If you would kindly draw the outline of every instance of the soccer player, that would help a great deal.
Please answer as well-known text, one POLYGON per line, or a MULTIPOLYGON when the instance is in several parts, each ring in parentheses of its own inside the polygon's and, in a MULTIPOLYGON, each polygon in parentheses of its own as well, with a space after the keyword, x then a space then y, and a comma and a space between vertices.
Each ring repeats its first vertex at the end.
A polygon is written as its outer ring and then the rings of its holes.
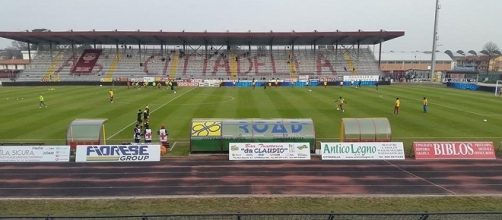
POLYGON ((148 122, 149 116, 149 108, 148 110, 147 106, 143 112, 143 120, 146 124, 148 122))
POLYGON ((171 81, 169 81, 169 85, 172 92, 172 93, 176 94, 176 91, 174 87, 174 83, 171 81))
POLYGON ((145 127, 144 136, 145 143, 151 143, 152 141, 152 131, 149 127, 148 123, 146 123, 144 127, 145 127))
POLYGON ((107 92, 109 93, 109 97, 110 103, 113 103, 114 93, 112 89, 111 89, 107 92))
POLYGON ((256 87, 256 82, 254 78, 253 77, 252 84, 253 89, 257 88, 256 87))
POLYGON ((422 104, 423 108, 423 112, 426 113, 428 112, 428 101, 426 97, 423 97, 422 104))
POLYGON ((344 107, 345 101, 341 95, 337 101, 337 110, 342 110, 340 111, 344 112, 344 107))
POLYGON ((323 84, 324 88, 328 87, 327 86, 327 82, 328 84, 327 79, 324 79, 323 84))
POLYGON ((139 124, 136 124, 135 128, 133 130, 134 142, 136 143, 140 143, 141 135, 141 129, 139 124))
POLYGON ((137 123, 140 124, 142 123, 142 116, 141 118, 142 114, 142 112, 140 108, 137 113, 137 123))
POLYGON ((44 98, 41 94, 39 97, 39 102, 40 100, 39 104, 39 108, 43 108, 41 107, 47 108, 47 106, 44 101, 44 98))
POLYGON ((159 140, 160 140, 162 146, 166 147, 168 150, 169 148, 168 138, 168 134, 167 130, 166 130, 164 125, 161 125, 161 127, 159 131, 158 132, 159 136, 159 140))
POLYGON ((394 114, 397 115, 399 114, 400 105, 400 101, 399 98, 396 98, 396 100, 394 106, 394 114))

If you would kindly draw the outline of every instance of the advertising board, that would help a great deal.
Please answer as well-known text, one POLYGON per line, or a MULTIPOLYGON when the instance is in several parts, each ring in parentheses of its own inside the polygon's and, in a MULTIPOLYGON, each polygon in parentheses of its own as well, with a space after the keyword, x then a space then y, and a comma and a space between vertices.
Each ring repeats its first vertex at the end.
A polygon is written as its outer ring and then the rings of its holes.
POLYGON ((321 142, 321 150, 322 160, 404 160, 405 158, 403 142, 321 142))
POLYGON ((310 160, 310 143, 229 143, 229 160, 310 160))
POLYGON ((415 159, 496 159, 493 142, 414 142, 413 147, 415 155, 415 159))
POLYGON ((86 145, 78 145, 76 151, 76 162, 137 162, 156 161, 160 161, 160 145, 86 145))
POLYGON ((0 162, 69 162, 70 154, 70 146, 47 146, 43 145, 41 146, 0 146, 0 162))

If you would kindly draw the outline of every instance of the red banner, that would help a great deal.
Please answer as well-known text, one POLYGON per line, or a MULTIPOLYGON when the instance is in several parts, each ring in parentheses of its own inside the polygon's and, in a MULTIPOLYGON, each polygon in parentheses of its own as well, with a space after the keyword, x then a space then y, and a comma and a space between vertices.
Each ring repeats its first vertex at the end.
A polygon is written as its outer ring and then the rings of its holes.
POLYGON ((86 49, 82 54, 82 55, 74 66, 72 70, 70 71, 73 73, 91 73, 102 51, 101 49, 86 49))
POLYGON ((415 155, 415 159, 496 159, 493 142, 414 142, 413 145, 415 155))

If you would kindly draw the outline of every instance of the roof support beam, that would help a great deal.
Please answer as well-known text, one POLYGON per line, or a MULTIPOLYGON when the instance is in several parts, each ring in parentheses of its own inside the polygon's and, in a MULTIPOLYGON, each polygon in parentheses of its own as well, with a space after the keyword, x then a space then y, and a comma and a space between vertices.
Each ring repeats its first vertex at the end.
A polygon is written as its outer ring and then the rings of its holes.
POLYGON ((139 53, 139 62, 141 66, 142 64, 142 54, 141 45, 141 41, 138 41, 139 53))
POLYGON ((28 49, 27 47, 28 51, 29 61, 31 64, 31 53, 30 42, 27 43, 28 49))
POLYGON ((205 53, 205 57, 206 61, 208 57, 207 49, 208 47, 208 43, 206 39, 204 39, 205 53))
POLYGON ((357 59, 359 62, 360 48, 360 42, 358 39, 357 44, 357 59))
POLYGON ((337 61, 337 59, 338 55, 337 57, 338 51, 338 42, 339 41, 335 42, 335 64, 337 61))
POLYGON ((161 56, 165 55, 164 54, 164 42, 163 41, 159 42, 162 44, 160 44, 161 48, 161 56))
POLYGON ((379 45, 379 49, 378 64, 379 69, 381 72, 381 59, 382 45, 382 41, 380 41, 379 45))
POLYGON ((72 56, 75 56, 74 45, 74 44, 72 41, 71 44, 72 56))
POLYGON ((52 47, 52 43, 50 40, 49 44, 49 48, 50 52, 51 61, 53 61, 53 52, 52 47))

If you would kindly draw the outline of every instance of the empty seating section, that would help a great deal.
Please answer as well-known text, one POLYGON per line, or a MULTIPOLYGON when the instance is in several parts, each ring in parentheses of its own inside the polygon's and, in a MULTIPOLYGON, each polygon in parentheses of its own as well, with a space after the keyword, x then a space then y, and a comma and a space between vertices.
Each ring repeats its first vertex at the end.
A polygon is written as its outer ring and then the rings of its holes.
POLYGON ((342 48, 336 51, 331 49, 305 50, 262 50, 208 51, 207 56, 203 50, 165 50, 163 54, 159 49, 142 50, 122 48, 118 49, 103 49, 102 53, 90 74, 72 74, 71 69, 82 54, 83 50, 75 50, 75 55, 68 48, 52 54, 46 51, 40 51, 23 73, 19 74, 18 81, 108 81, 119 78, 137 78, 147 76, 178 78, 224 79, 263 78, 295 78, 302 75, 340 79, 345 75, 377 75, 381 74, 373 54, 368 48, 360 49, 359 52, 355 49, 342 48))

